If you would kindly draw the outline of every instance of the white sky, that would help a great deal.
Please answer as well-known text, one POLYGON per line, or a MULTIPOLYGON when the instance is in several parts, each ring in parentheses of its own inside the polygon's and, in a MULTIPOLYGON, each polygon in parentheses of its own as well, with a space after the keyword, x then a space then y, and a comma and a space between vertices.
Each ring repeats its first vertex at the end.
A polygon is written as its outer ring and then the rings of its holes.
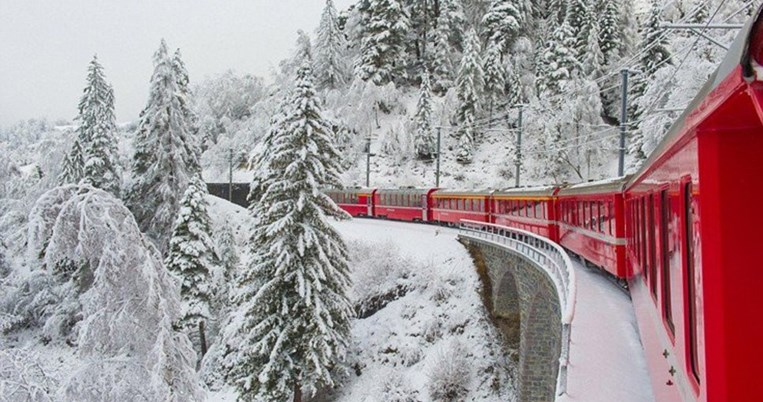
MULTIPOLYGON (((135 120, 145 104, 152 67, 152 56, 163 36, 171 49, 180 48, 193 83, 231 68, 238 72, 267 77, 272 69, 293 50, 298 28, 312 33, 318 24, 324 0, 80 0, 0 0, 0 126, 6 126, 22 119, 41 117, 71 119, 76 116, 76 109, 85 81, 87 65, 95 52, 104 66, 107 78, 114 86, 118 121, 135 120)), ((336 7, 342 11, 356 0, 334 0, 336 7)))

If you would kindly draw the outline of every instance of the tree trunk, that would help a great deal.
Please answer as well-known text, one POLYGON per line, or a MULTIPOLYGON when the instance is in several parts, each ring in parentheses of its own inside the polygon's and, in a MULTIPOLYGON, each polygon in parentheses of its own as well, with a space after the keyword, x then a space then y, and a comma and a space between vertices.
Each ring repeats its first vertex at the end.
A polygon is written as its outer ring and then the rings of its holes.
POLYGON ((295 382, 294 389, 294 397, 293 402, 302 402, 302 394, 300 384, 297 382, 295 382))
POLYGON ((203 321, 199 321, 199 336, 201 351, 201 358, 202 356, 202 359, 207 352, 207 345, 205 333, 205 325, 203 321))

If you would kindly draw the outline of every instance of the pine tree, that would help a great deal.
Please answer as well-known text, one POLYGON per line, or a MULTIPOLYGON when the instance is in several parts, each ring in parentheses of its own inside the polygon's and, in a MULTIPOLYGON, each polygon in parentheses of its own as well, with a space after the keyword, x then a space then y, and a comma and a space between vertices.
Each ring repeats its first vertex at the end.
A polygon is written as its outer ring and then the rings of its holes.
POLYGON ((254 167, 253 178, 250 184, 250 191, 247 197, 248 204, 251 211, 260 201, 266 190, 270 185, 273 175, 269 168, 267 161, 271 153, 274 139, 283 132, 286 117, 287 101, 279 103, 275 113, 271 116, 269 128, 262 140, 256 145, 250 162, 250 166, 254 167))
POLYGON ((361 79, 372 82, 377 85, 381 85, 405 78, 405 40, 408 29, 408 21, 400 0, 371 0, 369 7, 370 18, 362 36, 360 63, 357 68, 357 74, 361 79))
POLYGON ((619 30, 621 39, 620 42, 620 57, 626 58, 632 55, 638 46, 640 40, 639 35, 639 25, 634 6, 634 2, 630 1, 620 1, 620 23, 619 30))
POLYGON ((168 54, 166 43, 162 40, 161 44, 154 57, 154 71, 152 76, 148 104, 141 113, 139 125, 134 142, 135 149, 132 168, 134 183, 128 195, 128 204, 133 212, 140 227, 162 250, 166 250, 169 238, 179 207, 179 201, 191 177, 199 172, 199 152, 193 137, 193 127, 185 111, 186 99, 179 88, 172 58, 168 54))
POLYGON ((566 18, 563 23, 556 28, 546 44, 545 51, 543 55, 543 62, 546 67, 547 74, 540 77, 542 83, 541 88, 549 90, 555 93, 559 93, 565 82, 572 78, 573 74, 581 69, 575 50, 575 37, 573 31, 566 18))
POLYGON ((338 22, 337 13, 332 0, 326 0, 326 5, 323 12, 317 32, 317 39, 315 47, 315 60, 316 80, 318 88, 325 89, 334 89, 346 85, 348 81, 348 67, 345 61, 346 57, 347 42, 343 32, 339 29, 338 22))
POLYGON ((474 147, 477 131, 474 127, 479 106, 480 95, 478 91, 485 87, 482 66, 480 58, 480 44, 476 33, 473 29, 467 34, 464 52, 456 84, 459 102, 457 117, 459 124, 459 139, 457 161, 464 163, 471 163, 473 156, 474 147))
POLYGON ((594 20, 599 21, 599 47, 604 57, 602 65, 608 65, 618 56, 622 44, 620 28, 620 1, 612 0, 600 0, 597 8, 600 12, 600 17, 594 20))
POLYGON ((211 273, 217 261, 214 245, 211 239, 211 226, 208 211, 208 204, 205 198, 208 194, 205 184, 198 174, 191 179, 180 203, 180 208, 170 242, 168 256, 165 262, 167 269, 179 279, 182 303, 181 314, 175 326, 191 334, 199 333, 197 341, 202 358, 207 349, 205 328, 211 316, 211 304, 214 297, 212 287, 211 273))
POLYGON ((644 70, 644 74, 651 76, 662 66, 671 62, 671 54, 668 48, 668 43, 667 38, 664 34, 664 30, 660 27, 662 22, 661 15, 661 2, 654 0, 652 4, 649 17, 643 29, 643 38, 641 46, 642 55, 641 60, 641 65, 644 70))
POLYGON ((199 148, 203 147, 204 145, 199 134, 200 130, 199 125, 199 119, 192 107, 193 101, 193 94, 190 88, 190 80, 189 75, 181 54, 180 49, 177 49, 173 56, 172 63, 177 82, 179 97, 178 99, 181 103, 182 110, 189 125, 189 129, 191 133, 191 137, 199 148))
POLYGON ((425 70, 421 78, 420 96, 418 101, 417 110, 415 117, 416 131, 414 142, 417 155, 420 159, 431 159, 437 152, 435 143, 435 139, 433 135, 431 93, 429 73, 425 70))
POLYGON ((603 66, 605 57, 599 45, 599 26, 598 21, 594 19, 590 22, 587 42, 585 51, 583 52, 582 65, 584 73, 589 77, 593 79, 597 79, 604 75, 603 66))
POLYGON ((453 63, 452 56, 455 50, 451 44, 450 37, 451 33, 446 12, 442 10, 437 20, 437 28, 435 32, 435 41, 431 64, 431 69, 434 81, 433 85, 433 89, 435 93, 442 95, 453 85, 454 68, 453 63))
POLYGON ((571 27, 572 33, 575 38, 575 48, 577 60, 582 60, 588 47, 589 32, 591 21, 593 19, 593 10, 590 10, 586 0, 570 0, 567 9, 567 21, 571 27))
POLYGON ((514 40, 519 34, 526 20, 523 0, 491 0, 490 7, 482 19, 485 35, 488 45, 494 44, 498 46, 501 54, 506 54, 509 50, 514 40))
POLYGON ((488 98, 489 108, 489 116, 492 121, 494 104, 504 95, 506 80, 505 74, 506 70, 501 61, 501 52, 500 45, 494 42, 489 42, 484 61, 484 82, 485 84, 484 91, 488 98))
POLYGON ((95 56, 88 67, 87 85, 79 104, 78 127, 78 141, 84 144, 84 162, 82 176, 86 183, 109 192, 117 196, 120 192, 121 181, 117 154, 116 125, 114 111, 114 100, 113 89, 105 80, 102 67, 95 56))
POLYGON ((74 141, 71 149, 64 159, 62 169, 58 177, 58 183, 62 185, 65 184, 77 184, 84 177, 84 153, 78 137, 74 141))
POLYGON ((334 145, 330 126, 323 119, 313 86, 310 67, 302 67, 298 73, 296 90, 292 96, 283 128, 273 140, 270 155, 265 161, 274 178, 253 211, 259 223, 253 233, 249 246, 254 255, 249 267, 240 277, 237 299, 240 303, 244 319, 238 332, 242 338, 235 352, 235 364, 230 374, 243 400, 284 401, 291 397, 300 402, 302 393, 314 394, 317 389, 335 384, 330 370, 345 358, 349 339, 350 319, 353 314, 346 292, 350 284, 347 249, 340 235, 327 221, 327 217, 344 218, 348 216, 320 191, 321 187, 340 186, 340 157, 334 145))
POLYGON ((506 95, 507 107, 512 107, 522 102, 525 98, 519 74, 517 74, 517 70, 512 63, 508 63, 506 67, 505 76, 506 78, 504 92, 506 95))

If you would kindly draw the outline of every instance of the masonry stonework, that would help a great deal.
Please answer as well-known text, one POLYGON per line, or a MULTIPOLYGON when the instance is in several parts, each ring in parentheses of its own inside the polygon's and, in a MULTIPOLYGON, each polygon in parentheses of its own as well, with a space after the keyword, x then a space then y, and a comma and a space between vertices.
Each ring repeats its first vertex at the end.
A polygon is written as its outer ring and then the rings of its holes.
POLYGON ((562 327, 559 300, 554 284, 544 271, 522 255, 482 240, 461 238, 461 241, 467 246, 474 257, 482 259, 487 267, 487 278, 490 282, 487 288, 492 290, 492 314, 512 324, 507 328, 502 328, 511 343, 518 333, 519 343, 519 400, 525 402, 554 401, 561 349, 562 327))

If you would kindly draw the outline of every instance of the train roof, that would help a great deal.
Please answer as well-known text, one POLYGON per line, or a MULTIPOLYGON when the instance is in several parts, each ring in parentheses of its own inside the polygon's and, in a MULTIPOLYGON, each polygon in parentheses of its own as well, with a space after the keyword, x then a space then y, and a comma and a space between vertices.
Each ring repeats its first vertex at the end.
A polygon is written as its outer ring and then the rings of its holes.
POLYGON ((434 192, 432 196, 436 198, 439 197, 457 197, 461 196, 466 197, 478 197, 482 196, 487 197, 493 192, 488 190, 482 191, 465 191, 457 190, 441 189, 434 192))
POLYGON ((622 192, 630 176, 621 176, 623 177, 618 177, 595 181, 571 185, 560 189, 558 196, 573 195, 600 194, 603 193, 622 192))
POLYGON ((639 181, 646 171, 692 127, 685 127, 688 119, 706 99, 709 94, 714 90, 741 64, 744 77, 748 78, 754 75, 751 57, 748 52, 753 26, 761 20, 762 4, 752 18, 748 19, 730 47, 722 61, 677 120, 672 124, 668 132, 636 173, 632 175, 626 186, 629 187, 639 181))
POLYGON ((377 194, 426 194, 437 189, 432 188, 400 188, 398 189, 377 189, 377 194))
POLYGON ((502 190, 494 192, 493 196, 514 197, 550 197, 554 195, 558 187, 554 186, 535 186, 537 187, 515 188, 502 190))
POLYGON ((371 188, 346 188, 342 189, 332 188, 328 188, 324 191, 331 192, 337 192, 347 194, 370 194, 377 189, 371 188))

